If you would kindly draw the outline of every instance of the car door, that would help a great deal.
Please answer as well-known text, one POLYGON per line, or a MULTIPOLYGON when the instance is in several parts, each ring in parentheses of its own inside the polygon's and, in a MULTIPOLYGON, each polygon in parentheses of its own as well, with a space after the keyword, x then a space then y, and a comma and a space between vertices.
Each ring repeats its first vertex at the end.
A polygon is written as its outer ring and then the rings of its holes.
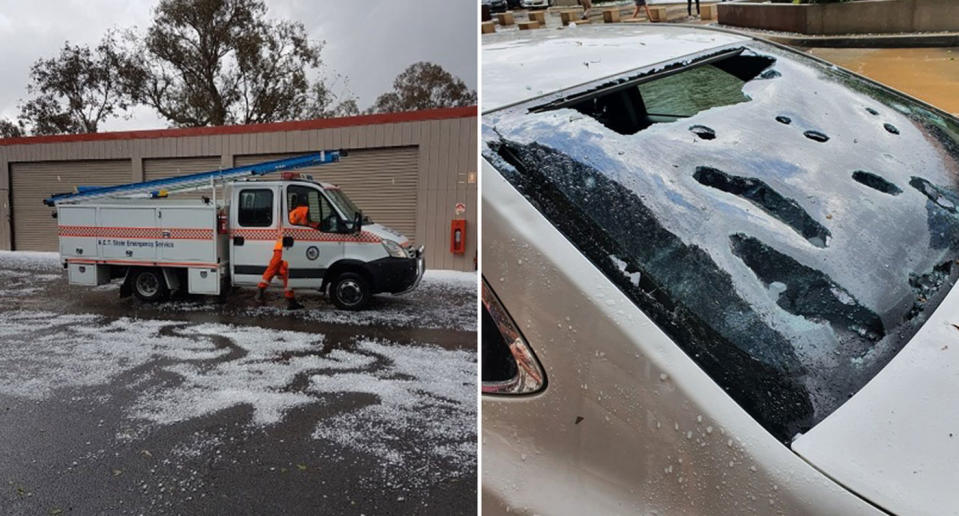
POLYGON ((290 184, 285 187, 284 205, 284 236, 292 238, 292 245, 284 250, 284 259, 290 264, 289 283, 292 288, 320 288, 326 271, 335 261, 343 257, 344 245, 342 234, 334 231, 342 226, 342 221, 328 200, 317 187, 306 184, 290 184), (289 214, 301 203, 308 208, 306 224, 292 224, 289 214))
POLYGON ((258 283, 271 259, 276 239, 280 236, 278 192, 278 187, 252 184, 248 186, 234 187, 232 197, 232 203, 235 209, 231 210, 231 239, 230 254, 233 285, 252 285, 258 283))

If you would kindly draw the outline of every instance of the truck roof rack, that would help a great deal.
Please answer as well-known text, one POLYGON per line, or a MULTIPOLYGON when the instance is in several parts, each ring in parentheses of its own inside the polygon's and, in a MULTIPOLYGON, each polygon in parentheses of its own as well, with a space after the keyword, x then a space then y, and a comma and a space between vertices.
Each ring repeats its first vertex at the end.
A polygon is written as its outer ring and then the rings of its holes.
POLYGON ((100 187, 84 187, 78 186, 75 192, 54 194, 42 201, 46 206, 54 206, 58 204, 105 197, 134 196, 140 195, 152 198, 161 197, 166 193, 212 185, 214 181, 229 181, 251 176, 260 176, 277 172, 327 164, 339 161, 340 157, 346 155, 345 151, 327 150, 296 157, 264 162, 256 164, 156 180, 100 187))

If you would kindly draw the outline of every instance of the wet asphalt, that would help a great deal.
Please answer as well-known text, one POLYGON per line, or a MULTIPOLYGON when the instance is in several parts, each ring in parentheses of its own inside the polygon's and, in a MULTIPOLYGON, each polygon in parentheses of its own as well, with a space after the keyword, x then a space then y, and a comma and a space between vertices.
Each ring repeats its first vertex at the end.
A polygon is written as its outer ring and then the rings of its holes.
MULTIPOLYGON (((438 460, 417 448, 441 443, 424 443, 410 428, 390 435, 391 445, 407 459, 401 464, 312 435, 318 423, 380 402, 376 394, 345 392, 323 401, 289 409, 277 424, 252 425, 253 408, 243 404, 169 425, 138 425, 130 421, 129 409, 144 392, 163 393, 183 380, 166 368, 176 360, 160 356, 122 371, 105 383, 81 386, 68 384, 37 400, 0 391, 0 514, 473 514, 476 510, 476 464, 438 460)), ((17 270, 12 279, 0 277, 16 295, 0 298, 0 314, 29 311, 57 314, 97 314, 104 322, 122 318, 169 321, 168 334, 203 322, 321 334, 324 340, 312 352, 319 356, 354 347, 360 339, 373 339, 397 348, 425 346, 475 352, 475 294, 467 288, 425 284, 406 297, 378 296, 371 308, 359 316, 341 315, 322 296, 303 292, 298 297, 308 308, 303 312, 286 313, 279 293, 273 293, 264 307, 254 302, 252 290, 239 290, 222 299, 189 296, 159 305, 146 305, 132 298, 120 299, 115 285, 93 289, 69 286, 48 269, 39 282, 17 270)), ((295 392, 309 383, 303 374, 284 388, 295 392)), ((0 377, 15 373, 16 364, 0 361, 0 377)), ((442 420, 444 412, 433 410, 429 417, 442 420)), ((55 384, 57 370, 43 372, 55 384)), ((235 358, 230 352, 217 359, 227 362, 235 358)), ((443 425, 443 421, 424 420, 417 423, 443 425)), ((216 346, 231 347, 228 338, 216 346)), ((475 376, 462 381, 475 386, 475 376)), ((29 338, 44 339, 43 331, 29 338)))

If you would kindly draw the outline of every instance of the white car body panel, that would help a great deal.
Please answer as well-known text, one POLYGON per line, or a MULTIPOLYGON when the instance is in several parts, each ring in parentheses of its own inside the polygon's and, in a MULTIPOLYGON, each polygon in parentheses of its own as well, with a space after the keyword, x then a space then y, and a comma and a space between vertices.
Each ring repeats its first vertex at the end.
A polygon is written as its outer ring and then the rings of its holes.
MULTIPOLYGON (((483 163, 484 275, 520 327, 547 372, 548 386, 544 392, 525 398, 483 397, 484 512, 521 512, 547 514, 608 513, 748 513, 853 514, 881 512, 877 507, 900 514, 959 514, 959 466, 959 412, 956 397, 959 375, 959 295, 953 290, 915 336, 879 374, 847 402, 787 448, 764 430, 587 260, 488 163, 483 163), (739 456, 716 444, 717 428, 724 446, 729 435, 739 456), (585 418, 578 425, 570 415, 585 418), (590 420, 599 426, 583 427, 590 420)), ((483 37, 484 113, 632 70, 749 39, 724 33, 666 26, 660 27, 585 27, 539 34, 505 33, 483 37)))
POLYGON ((483 78, 482 111, 486 112, 527 100, 546 94, 678 57, 734 43, 748 41, 748 38, 720 32, 647 26, 641 27, 602 27, 600 31, 586 27, 553 31, 548 34, 525 35, 518 32, 484 35, 482 72, 483 78), (570 37, 569 30, 577 30, 575 39, 570 37))
POLYGON ((483 514, 749 514, 882 514, 878 510, 810 466, 761 427, 592 264, 488 163, 483 162, 484 275, 525 335, 546 370, 548 386, 542 393, 524 397, 483 396, 483 514))
POLYGON ((902 514, 959 514, 959 466, 955 459, 959 454, 959 326, 959 289, 953 289, 907 346, 871 381, 847 402, 812 429, 792 443, 792 448, 814 465, 862 496, 895 513, 902 514))

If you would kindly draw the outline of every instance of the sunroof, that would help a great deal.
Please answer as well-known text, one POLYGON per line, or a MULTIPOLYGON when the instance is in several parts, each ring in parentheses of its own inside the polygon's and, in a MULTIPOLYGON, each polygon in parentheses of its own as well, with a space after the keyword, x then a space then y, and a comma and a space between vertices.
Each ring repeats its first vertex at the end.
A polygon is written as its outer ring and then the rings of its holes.
POLYGON ((641 75, 618 84, 614 87, 603 87, 565 102, 552 105, 549 109, 572 108, 599 121, 608 128, 621 134, 634 134, 654 124, 673 122, 711 108, 741 103, 751 100, 743 92, 744 83, 754 79, 776 62, 773 58, 744 53, 741 48, 724 54, 720 59, 714 58, 690 65, 659 72, 641 75))

